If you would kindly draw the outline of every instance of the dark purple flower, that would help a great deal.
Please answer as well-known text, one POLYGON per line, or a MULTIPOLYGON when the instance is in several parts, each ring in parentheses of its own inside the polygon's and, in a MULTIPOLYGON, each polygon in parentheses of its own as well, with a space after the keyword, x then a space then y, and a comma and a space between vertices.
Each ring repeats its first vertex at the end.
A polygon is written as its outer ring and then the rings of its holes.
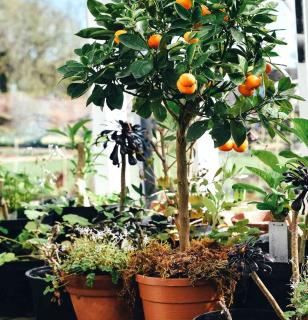
POLYGON ((254 246, 251 242, 247 242, 247 243, 235 245, 233 249, 228 253, 228 259, 230 267, 235 267, 239 273, 240 273, 244 276, 248 276, 252 273, 260 270, 266 272, 271 272, 271 267, 267 263, 272 260, 269 255, 264 253, 261 248, 254 246))
POLYGON ((103 138, 103 146, 105 150, 109 144, 113 142, 114 147, 110 155, 113 165, 120 166, 120 156, 124 155, 128 155, 128 161, 130 165, 136 165, 138 161, 145 161, 144 152, 146 149, 148 144, 145 137, 145 130, 139 125, 132 125, 129 123, 120 120, 119 122, 121 129, 119 130, 103 130, 100 134, 96 141, 97 145, 103 138))

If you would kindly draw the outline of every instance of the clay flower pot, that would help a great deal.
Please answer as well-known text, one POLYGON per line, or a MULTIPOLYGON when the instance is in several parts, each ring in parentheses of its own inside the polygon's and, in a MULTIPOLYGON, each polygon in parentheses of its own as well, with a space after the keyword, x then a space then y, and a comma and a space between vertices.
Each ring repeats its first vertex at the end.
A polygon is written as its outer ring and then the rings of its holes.
POLYGON ((263 211, 259 210, 261 211, 253 211, 245 213, 239 213, 237 214, 231 219, 233 224, 237 223, 241 220, 248 219, 249 221, 248 226, 251 227, 259 228, 263 233, 267 233, 269 229, 269 222, 273 220, 271 213, 268 211, 263 211))
POLYGON ((207 312, 217 310, 219 309, 217 301, 218 297, 216 287, 212 282, 206 281, 198 283, 193 287, 188 279, 164 279, 137 275, 136 280, 138 282, 140 294, 143 304, 145 320, 191 320, 198 315, 207 312))
POLYGON ((111 276, 106 275, 96 276, 93 287, 86 286, 86 276, 73 275, 66 278, 68 282, 66 288, 70 295, 76 315, 78 320, 130 320, 131 318, 127 307, 124 301, 118 296, 122 286, 113 284, 111 280, 111 276))

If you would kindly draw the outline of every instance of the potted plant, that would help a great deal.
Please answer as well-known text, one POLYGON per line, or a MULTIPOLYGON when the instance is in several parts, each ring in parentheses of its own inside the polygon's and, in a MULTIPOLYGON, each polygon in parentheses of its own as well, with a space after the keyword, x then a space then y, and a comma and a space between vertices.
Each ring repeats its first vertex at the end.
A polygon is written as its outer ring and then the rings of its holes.
MULTIPOLYGON (((133 110, 141 116, 147 118, 153 114, 160 122, 169 114, 177 124, 175 137, 177 174, 176 201, 177 212, 176 221, 179 232, 179 254, 183 259, 190 247, 189 188, 187 154, 190 145, 207 131, 211 134, 217 147, 225 145, 232 137, 234 141, 233 147, 239 151, 245 151, 247 147, 247 124, 260 122, 268 130, 270 135, 280 134, 279 125, 283 120, 274 112, 283 113, 286 118, 292 109, 283 107, 291 97, 295 97, 292 91, 294 87, 289 77, 281 77, 278 87, 266 74, 271 71, 270 59, 275 45, 284 43, 277 39, 275 30, 266 30, 266 25, 275 20, 273 8, 260 1, 255 3, 226 0, 218 2, 209 0, 207 8, 204 1, 178 0, 174 3, 168 0, 151 2, 135 1, 123 1, 104 4, 94 0, 88 0, 88 9, 99 23, 99 27, 81 30, 77 35, 98 40, 77 50, 81 61, 69 61, 59 69, 64 78, 72 78, 72 82, 68 87, 68 93, 72 98, 76 98, 93 88, 88 101, 103 108, 105 101, 110 110, 121 109, 125 92, 135 96, 133 110)), ((161 278, 156 276, 148 279, 142 276, 137 278, 141 285, 148 280, 153 291, 162 286, 178 291, 178 280, 161 278)), ((207 282, 200 292, 198 287, 193 287, 187 278, 182 278, 182 289, 190 289, 198 296, 205 296, 209 286, 207 282)), ((191 307, 183 319, 190 319, 197 314, 191 307)), ((146 319, 154 319, 153 309, 145 315, 146 319)), ((172 311, 165 310, 165 317, 172 320, 172 311)), ((182 303, 188 306, 190 302, 184 299, 182 303)), ((187 277, 187 271, 182 276, 187 277)))
POLYGON ((58 299, 60 293, 59 289, 64 285, 71 298, 77 318, 81 320, 86 319, 97 319, 103 315, 105 319, 130 319, 129 311, 124 301, 120 296, 121 286, 121 272, 126 266, 128 257, 128 253, 132 250, 130 240, 123 235, 117 235, 109 228, 99 230, 92 228, 88 228, 76 227, 74 231, 70 236, 70 241, 61 244, 51 241, 40 249, 42 253, 52 270, 52 274, 45 277, 51 284, 45 291, 52 291, 58 299))

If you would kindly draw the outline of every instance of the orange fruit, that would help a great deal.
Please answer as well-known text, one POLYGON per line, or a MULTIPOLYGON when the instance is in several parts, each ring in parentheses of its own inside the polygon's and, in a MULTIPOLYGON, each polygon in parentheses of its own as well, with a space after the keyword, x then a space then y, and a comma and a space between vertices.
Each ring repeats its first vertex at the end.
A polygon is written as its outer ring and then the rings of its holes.
POLYGON ((223 145, 218 147, 219 150, 221 151, 228 152, 232 150, 233 148, 234 143, 232 139, 229 140, 224 144, 223 145))
POLYGON ((266 64, 266 68, 265 72, 268 74, 272 72, 272 66, 268 63, 266 64))
POLYGON ((249 142, 248 144, 248 139, 246 139, 241 146, 237 146, 236 143, 233 143, 233 148, 236 152, 241 153, 245 152, 248 148, 249 142))
POLYGON ((186 9, 188 10, 191 9, 192 5, 192 0, 176 0, 176 3, 182 6, 186 9))
POLYGON ((183 73, 179 78, 177 82, 177 87, 180 92, 184 94, 193 94, 197 89, 197 81, 194 75, 187 73, 183 73))
POLYGON ((185 41, 190 44, 198 43, 199 41, 199 39, 197 38, 190 38, 191 31, 190 33, 189 31, 185 33, 183 37, 184 37, 185 41))
POLYGON ((114 42, 117 44, 121 43, 120 42, 119 36, 123 34, 125 34, 128 32, 125 30, 119 30, 115 32, 114 38, 114 42))
POLYGON ((208 8, 207 6, 203 5, 201 5, 202 15, 203 16, 205 16, 212 13, 208 8))
POLYGON ((255 89, 258 88, 261 84, 262 79, 259 77, 255 75, 248 75, 246 79, 245 84, 247 88, 253 90, 251 89, 255 89))
POLYGON ((150 48, 157 49, 159 48, 160 43, 162 36, 158 34, 153 34, 155 35, 151 35, 148 40, 148 44, 150 48))
POLYGON ((254 92, 254 90, 253 89, 249 89, 246 85, 247 84, 243 84, 239 86, 238 89, 241 94, 246 97, 252 96, 254 92))
POLYGON ((227 22, 230 20, 229 16, 225 15, 227 16, 224 16, 224 21, 227 22))

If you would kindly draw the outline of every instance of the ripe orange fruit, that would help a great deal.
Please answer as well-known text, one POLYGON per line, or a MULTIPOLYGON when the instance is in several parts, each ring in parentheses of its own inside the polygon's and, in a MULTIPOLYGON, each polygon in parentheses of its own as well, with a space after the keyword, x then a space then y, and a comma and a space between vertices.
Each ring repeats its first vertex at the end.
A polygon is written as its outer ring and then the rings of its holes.
POLYGON ((115 32, 114 38, 114 42, 117 44, 121 43, 120 42, 119 36, 123 34, 125 34, 128 32, 125 30, 119 30, 115 32))
POLYGON ((218 147, 219 150, 221 151, 228 152, 232 150, 233 148, 234 143, 232 139, 229 140, 224 144, 223 145, 218 147))
POLYGON ((261 84, 261 78, 255 75, 248 75, 246 79, 245 84, 248 89, 254 89, 258 88, 261 84))
POLYGON ((268 63, 266 64, 266 68, 265 72, 268 74, 272 72, 272 66, 268 63))
POLYGON ((197 38, 190 38, 191 31, 190 33, 189 31, 185 33, 183 37, 184 37, 185 41, 190 44, 198 43, 199 41, 199 39, 197 38))
POLYGON ((237 146, 236 143, 233 143, 233 148, 236 152, 241 153, 245 152, 248 148, 249 142, 248 144, 248 139, 246 139, 241 146, 237 146))
POLYGON ((176 0, 176 3, 182 6, 186 9, 188 10, 191 9, 192 5, 192 0, 176 0))
POLYGON ((177 82, 177 87, 180 92, 184 94, 193 94, 197 89, 197 81, 194 75, 187 73, 183 73, 179 78, 177 82))
POLYGON ((159 48, 160 43, 162 36, 158 34, 153 34, 155 35, 151 35, 148 40, 148 44, 150 48, 157 49, 159 48))
POLYGON ((203 5, 201 5, 202 15, 203 16, 205 16, 212 13, 208 8, 207 6, 203 5))
POLYGON ((247 84, 243 84, 239 86, 238 89, 241 94, 246 97, 252 96, 254 92, 254 90, 253 89, 249 89, 246 85, 247 84))

